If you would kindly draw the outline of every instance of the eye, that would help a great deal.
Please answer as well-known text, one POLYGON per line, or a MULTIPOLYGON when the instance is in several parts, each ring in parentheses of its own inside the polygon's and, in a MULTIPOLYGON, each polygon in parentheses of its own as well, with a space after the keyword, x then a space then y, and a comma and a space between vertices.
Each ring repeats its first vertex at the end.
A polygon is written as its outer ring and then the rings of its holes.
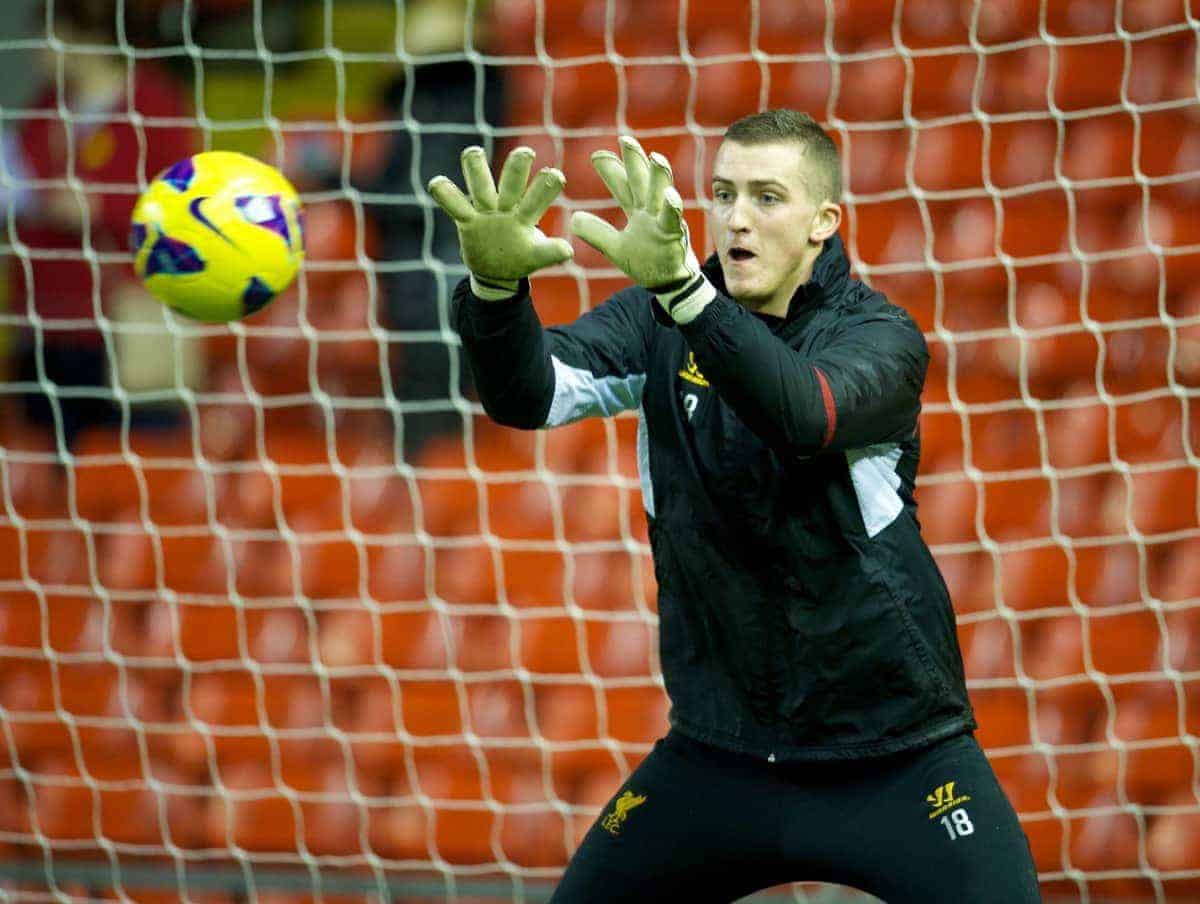
POLYGON ((713 197, 715 201, 722 203, 728 203, 732 198, 732 194, 729 190, 721 188, 713 189, 713 197))
POLYGON ((782 200, 779 195, 769 192, 765 192, 759 197, 763 204, 768 205, 772 205, 778 203, 782 200))

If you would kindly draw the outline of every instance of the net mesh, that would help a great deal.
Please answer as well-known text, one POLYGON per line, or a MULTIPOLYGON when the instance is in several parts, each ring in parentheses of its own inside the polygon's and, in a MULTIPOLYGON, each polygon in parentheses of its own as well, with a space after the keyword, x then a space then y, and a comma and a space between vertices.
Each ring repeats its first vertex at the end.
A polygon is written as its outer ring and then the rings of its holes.
MULTIPOLYGON (((809 111, 833 133, 845 157, 845 236, 857 273, 914 314, 934 353, 922 417, 921 523, 952 591, 980 736, 1028 834, 1048 899, 1189 901, 1199 893, 1200 557, 1196 408, 1200 347, 1196 24, 1186 0, 750 0, 744 3, 510 0, 476 3, 116 1, 91 18, 63 3, 25 3, 34 16, 0 42, 6 74, 40 68, 44 91, 2 102, 6 382, 0 385, 0 860, 0 900, 262 901, 541 898, 605 802, 666 728, 652 575, 630 417, 533 434, 501 429, 481 415, 447 317, 447 295, 461 275, 454 234, 421 189, 433 173, 456 175, 460 147, 481 141, 496 159, 520 143, 567 173, 567 189, 542 226, 559 235, 573 209, 617 213, 587 158, 628 131, 671 159, 697 246, 705 243, 705 184, 722 127, 748 111, 785 104, 809 111), (297 286, 256 316, 226 328, 166 316, 131 282, 120 217, 156 170, 156 152, 189 144, 249 151, 283 168, 305 195, 309 259, 297 286)), ((569 321, 626 283, 600 256, 580 245, 574 262, 534 278, 534 302, 545 324, 569 321)), ((778 891, 787 901, 851 900, 852 893, 808 885, 778 891)))

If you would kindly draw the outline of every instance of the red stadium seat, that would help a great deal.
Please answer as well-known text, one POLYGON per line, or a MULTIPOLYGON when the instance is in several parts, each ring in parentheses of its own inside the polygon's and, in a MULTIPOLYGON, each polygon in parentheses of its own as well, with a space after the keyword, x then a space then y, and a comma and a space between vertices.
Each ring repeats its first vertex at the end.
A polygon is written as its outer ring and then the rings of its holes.
POLYGON ((976 24, 976 38, 986 45, 1006 43, 1038 35, 1040 16, 1040 3, 1036 0, 1013 0, 1013 2, 989 2, 980 6, 978 20, 976 24))
POLYGON ((1133 464, 1138 464, 1185 458, 1181 401, 1172 397, 1140 400, 1114 406, 1115 417, 1113 433, 1118 459, 1133 464))
POLYGON ((323 664, 334 669, 373 665, 385 665, 394 669, 442 669, 447 665, 446 644, 438 616, 427 610, 398 610, 370 611, 366 609, 341 609, 323 614, 320 622, 319 635, 319 648, 323 664))
POLYGON ((1055 48, 1053 94, 1056 106, 1061 110, 1070 111, 1115 106, 1121 104, 1121 93, 1126 70, 1125 53, 1126 43, 1122 41, 1104 41, 1106 42, 1062 45, 1055 48))
POLYGON ((546 327, 574 322, 588 307, 586 283, 573 276, 545 275, 534 277, 531 281, 531 296, 540 321, 546 327))
POLYGON ((467 545, 435 550, 434 563, 433 588, 438 597, 450 604, 470 604, 493 603, 498 599, 497 588, 498 557, 487 546, 480 544, 467 545))
POLYGON ((873 41, 861 47, 861 53, 874 52, 874 55, 844 62, 839 67, 841 82, 834 113, 840 118, 852 121, 874 121, 901 120, 903 113, 903 100, 906 77, 905 67, 901 55, 892 45, 873 41))
MULTIPOLYGON (((454 667, 466 672, 510 672, 516 668, 512 644, 513 636, 518 630, 515 620, 492 614, 456 614, 445 617, 449 620, 451 639, 450 645, 454 667)), ((442 631, 439 626, 439 640, 442 631)))
POLYGON ((790 54, 805 53, 807 58, 767 63, 768 91, 768 102, 772 108, 787 107, 808 112, 819 121, 828 119, 828 108, 833 76, 834 65, 818 47, 805 46, 806 42, 796 42, 790 34, 786 39, 790 44, 783 52, 790 54))
POLYGON ((649 744, 664 735, 668 729, 667 717, 669 705, 665 692, 656 687, 621 686, 606 688, 605 697, 609 733, 615 740, 631 743, 649 744))
MULTIPOLYGON (((1016 120, 990 122, 988 131, 989 153, 987 173, 993 184, 1002 189, 1051 182, 1055 179, 1055 161, 1059 151, 1059 137, 1055 122, 1048 120, 1016 120)), ((1020 197, 1004 199, 1006 214, 1010 208, 1028 207, 1020 197)), ((1013 229, 1011 237, 1019 241, 1023 236, 1021 229, 1013 229)), ((1060 192, 1043 197, 1058 197, 1060 192)))
POLYGON ((937 564, 949 591, 950 597, 956 611, 963 613, 974 611, 970 606, 974 601, 970 594, 975 573, 980 567, 979 562, 984 553, 961 551, 949 552, 945 550, 936 550, 935 555, 937 564))
POLYGON ((349 765, 340 761, 332 761, 316 766, 311 776, 311 788, 299 787, 298 791, 307 792, 300 803, 304 827, 303 837, 306 848, 315 855, 349 856, 364 853, 360 838, 360 823, 370 812, 368 807, 357 802, 352 795, 357 794, 372 797, 381 797, 384 790, 383 782, 374 777, 351 774, 349 765))
POLYGON ((1069 614, 1040 619, 1032 625, 1033 630, 1026 632, 1027 647, 1023 649, 1022 664, 1027 674, 1036 681, 1043 682, 1067 678, 1081 679, 1084 674, 1084 627, 1080 616, 1069 614))
POLYGON ((958 628, 959 641, 963 656, 966 675, 969 680, 1014 677, 1014 652, 1012 626, 1004 619, 992 618, 987 620, 961 623, 958 628))
POLYGON ((1025 44, 1001 51, 991 52, 984 59, 984 90, 989 102, 984 111, 991 114, 1048 111, 1050 87, 1050 55, 1048 46, 1038 44, 1025 44))
POLYGON ((1032 410, 1006 410, 1002 411, 971 413, 968 418, 971 438, 970 456, 973 464, 984 471, 999 472, 1040 467, 1041 461, 1038 422, 1032 410))
POLYGON ((1075 197, 1085 212, 1104 207, 1118 207, 1140 201, 1141 191, 1133 182, 1134 140, 1133 121, 1126 112, 1071 120, 1067 124, 1062 168, 1064 176, 1077 181, 1128 180, 1109 185, 1075 188, 1075 197))
POLYGON ((1000 540, 1031 539, 1048 536, 1050 524, 1051 486, 1047 478, 1038 477, 1009 480, 989 481, 982 485, 982 527, 989 537, 1000 540))
POLYGON ((574 552, 572 556, 574 571, 567 589, 573 602, 584 609, 637 609, 643 602, 653 606, 656 592, 652 565, 647 561, 636 566, 630 554, 623 552, 574 552))
POLYGON ((928 544, 942 544, 972 542, 978 538, 975 523, 978 504, 979 490, 975 483, 966 479, 920 485, 916 494, 921 531, 928 544))
POLYGON ((482 738, 526 738, 530 735, 527 719, 527 697, 524 683, 514 680, 488 680, 467 683, 466 690, 470 730, 482 738))
POLYGON ((564 816, 553 805, 558 799, 546 793, 544 778, 540 770, 532 769, 515 772, 509 776, 504 791, 504 803, 514 805, 500 816, 499 841, 505 857, 521 867, 547 867, 564 865, 567 859, 566 843, 567 827, 564 816))
POLYGON ((1104 463, 1110 461, 1108 448, 1110 407, 1096 398, 1094 388, 1082 381, 1075 384, 1064 395, 1065 406, 1045 409, 1044 413, 1049 465, 1057 470, 1104 463))
POLYGON ((222 778, 227 793, 209 799, 204 821, 207 844, 217 848, 238 848, 260 852, 297 850, 301 840, 298 802, 286 795, 277 777, 273 776, 268 766, 261 763, 245 761, 224 771, 222 778))
POLYGON ((1105 505, 1105 525, 1111 534, 1127 532, 1126 524, 1131 522, 1138 531, 1144 534, 1163 534, 1195 527, 1197 522, 1196 494, 1197 484, 1194 471, 1189 468, 1172 468, 1165 470, 1130 474, 1131 492, 1122 478, 1113 478, 1105 505))
POLYGON ((94 800, 89 787, 80 776, 77 768, 65 754, 45 759, 39 766, 37 773, 29 778, 33 809, 38 833, 54 841, 82 841, 95 838, 94 817, 94 800))
POLYGON ((434 823, 433 843, 425 847, 425 857, 435 854, 453 863, 464 864, 495 863, 499 853, 492 841, 498 818, 494 805, 494 798, 485 794, 483 773, 477 760, 463 747, 417 749, 417 785, 421 792, 433 799, 433 806, 420 815, 434 823))
POLYGON ((1102 547, 1084 547, 1076 550, 1076 588, 1081 602, 1086 606, 1097 608, 1135 604, 1142 602, 1140 586, 1141 564, 1139 550, 1134 543, 1128 542, 1102 547))
POLYGON ((913 162, 915 186, 928 191, 948 191, 976 187, 983 185, 982 158, 984 134, 980 124, 971 122, 930 126, 917 131, 913 162))
POLYGON ((613 63, 607 61, 560 65, 547 72, 545 91, 550 91, 551 119, 556 125, 570 128, 583 126, 585 122, 593 125, 604 122, 616 128, 619 97, 619 82, 617 68, 613 63))
POLYGON ((534 478, 514 478, 489 481, 486 488, 487 511, 486 516, 486 530, 497 537, 507 540, 541 540, 554 538, 555 501, 547 484, 534 478))
POLYGON ((566 598, 566 555, 558 550, 537 550, 514 548, 503 548, 500 554, 504 595, 509 604, 523 608, 562 607, 566 598))
POLYGON ((1190 784, 1196 760, 1191 749, 1181 738, 1187 729, 1186 710, 1181 712, 1178 692, 1168 681, 1113 686, 1115 711, 1111 726, 1104 719, 1094 726, 1091 740, 1103 746, 1091 754, 1089 766, 1099 782, 1115 784, 1120 780, 1131 800, 1151 804, 1163 802, 1175 791, 1190 784), (1120 745, 1112 744, 1113 737, 1120 745))
POLYGON ((690 114, 699 125, 707 127, 722 127, 759 109, 764 88, 762 67, 748 56, 744 58, 745 49, 738 46, 737 40, 729 36, 723 29, 721 33, 707 37, 692 48, 697 60, 694 79, 695 93, 690 114))
POLYGON ((587 624, 567 616, 522 619, 518 622, 519 637, 520 667, 536 674, 576 674, 581 671, 582 663, 580 652, 581 645, 586 651, 587 624))
POLYGON ((82 585, 89 582, 88 532, 74 528, 56 528, 42 527, 36 522, 29 522, 22 528, 0 523, 0 551, 6 555, 0 567, 0 580, 14 581, 31 580, 44 585, 82 585))
POLYGON ((846 188, 858 195, 879 193, 901 189, 906 186, 905 166, 909 153, 909 139, 907 130, 897 129, 864 129, 849 131, 843 143, 842 154, 844 166, 848 172, 846 188))
POLYGON ((339 701, 330 714, 330 723, 346 734, 357 773, 388 778, 403 776, 406 768, 406 747, 399 735, 397 720, 403 683, 384 674, 350 678, 334 677, 330 680, 331 690, 339 701))
MULTIPOLYGON (((1200 861, 1200 809, 1195 792, 1189 789, 1179 789, 1167 800, 1172 810, 1157 817, 1150 827, 1146 845, 1147 860, 1153 868, 1166 872, 1193 873, 1196 863, 1200 861)), ((1191 877, 1169 881, 1166 885, 1173 899, 1185 900, 1200 893, 1200 880, 1191 877)))
POLYGON ((587 626, 590 670, 603 678, 618 677, 650 677, 657 672, 657 637, 650 624, 645 620, 623 620, 608 622, 589 622, 587 626))
POLYGON ((980 726, 977 736, 981 745, 987 749, 1025 745, 1030 743, 1030 719, 1025 692, 1015 688, 977 688, 970 693, 971 701, 980 726))
POLYGON ((1168 603, 1177 603, 1200 600, 1200 537, 1188 537, 1162 544, 1159 554, 1151 559, 1148 577, 1148 584, 1152 596, 1168 603))
MULTIPOLYGON (((1141 834, 1134 813, 1122 808, 1114 795, 1102 793, 1088 802, 1089 808, 1098 812, 1073 818, 1070 851, 1072 865, 1084 870, 1137 870, 1141 834)), ((1113 885, 1112 892, 1128 891, 1113 885)))
POLYGON ((366 589, 370 599, 380 603, 411 602, 423 601, 426 597, 426 574, 431 560, 430 551, 424 546, 416 542, 387 541, 368 545, 366 549, 367 565, 366 589))
POLYGON ((927 409, 922 412, 920 422, 920 434, 922 446, 922 468, 925 473, 961 472, 964 465, 963 421, 964 416, 954 411, 945 410, 935 412, 927 409))
MULTIPOLYGON (((865 41, 890 39, 890 25, 892 13, 890 0, 851 0, 830 6, 814 0, 796 0, 788 4, 775 0, 774 6, 792 8, 768 14, 768 4, 762 4, 763 12, 760 27, 760 36, 766 31, 769 22, 777 22, 779 27, 785 29, 784 35, 794 35, 796 41, 819 40, 825 35, 826 29, 832 26, 833 46, 840 51, 855 48, 865 41)), ((786 45, 781 45, 780 52, 787 52, 786 45)), ((782 37, 775 35, 776 42, 782 37)))
POLYGON ((998 561, 1001 573, 1001 601, 1010 607, 1019 610, 1030 610, 1066 606, 1069 601, 1067 576, 1068 564, 1064 550, 1055 545, 1010 550, 1000 553, 998 561))
POLYGON ((603 691, 583 683, 573 684, 557 684, 540 686, 535 689, 537 728, 539 735, 549 742, 568 742, 601 738, 600 716, 604 698, 603 691))
POLYGON ((7 453, 0 465, 0 477, 4 482, 6 499, 14 514, 29 520, 62 519, 69 517, 66 482, 63 469, 57 460, 57 454, 52 445, 37 434, 29 434, 6 437, 0 441, 0 445, 7 453))
MULTIPOLYGON (((969 114, 972 109, 972 97, 979 70, 985 65, 976 53, 939 53, 931 55, 912 55, 913 68, 911 108, 913 116, 919 119, 929 119, 941 116, 958 116, 969 114)), ((904 12, 911 14, 922 7, 906 7, 904 12)), ((930 12, 939 8, 934 6, 926 6, 930 12)))

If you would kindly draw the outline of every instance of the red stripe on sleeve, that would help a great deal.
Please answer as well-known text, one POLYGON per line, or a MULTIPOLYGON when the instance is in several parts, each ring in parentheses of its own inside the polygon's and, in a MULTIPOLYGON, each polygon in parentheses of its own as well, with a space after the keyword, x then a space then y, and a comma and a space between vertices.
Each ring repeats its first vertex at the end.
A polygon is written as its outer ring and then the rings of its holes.
POLYGON ((816 375, 821 389, 826 417, 827 425, 822 444, 822 448, 828 447, 834 438, 837 425, 837 413, 835 400, 826 375, 818 368, 814 366, 813 369, 816 375))

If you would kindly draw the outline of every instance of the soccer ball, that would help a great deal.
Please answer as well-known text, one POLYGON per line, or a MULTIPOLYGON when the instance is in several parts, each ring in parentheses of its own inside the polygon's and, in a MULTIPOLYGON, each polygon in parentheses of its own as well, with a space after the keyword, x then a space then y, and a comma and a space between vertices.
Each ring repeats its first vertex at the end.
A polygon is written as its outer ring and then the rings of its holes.
POLYGON ((224 322, 236 320, 260 310, 292 282, 304 258, 303 213, 296 190, 278 170, 252 157, 235 152, 208 151, 183 159, 159 174, 140 197, 133 211, 130 244, 136 273, 155 297, 177 312, 201 321, 224 322))

